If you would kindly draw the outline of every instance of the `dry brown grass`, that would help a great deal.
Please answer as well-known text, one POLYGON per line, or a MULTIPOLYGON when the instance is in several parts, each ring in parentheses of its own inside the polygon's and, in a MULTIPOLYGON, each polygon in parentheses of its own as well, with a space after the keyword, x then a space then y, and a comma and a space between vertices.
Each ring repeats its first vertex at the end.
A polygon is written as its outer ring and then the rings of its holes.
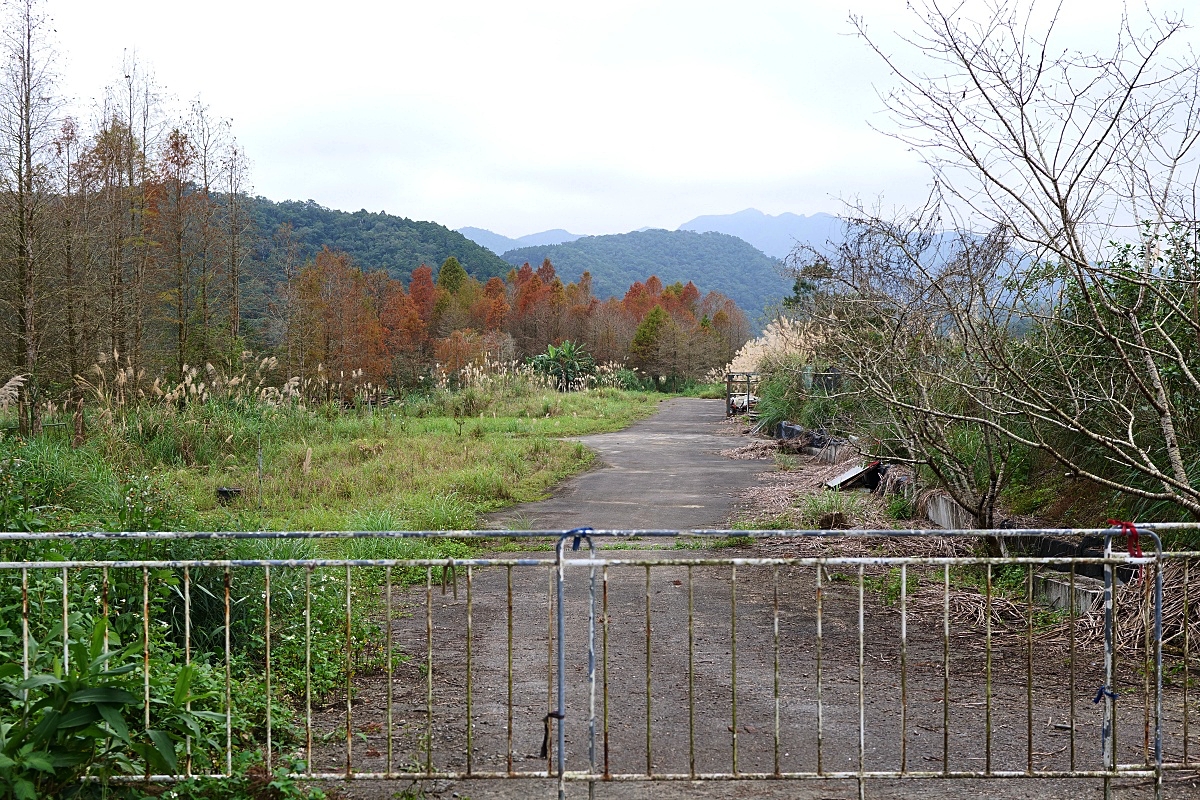
POLYGON ((20 391, 26 380, 26 376, 22 375, 16 375, 11 378, 2 386, 0 386, 0 410, 7 411, 9 407, 16 404, 20 391))
POLYGON ((721 380, 727 372, 754 372, 760 370, 764 363, 786 356, 811 356, 820 339, 816 327, 812 324, 784 318, 778 318, 767 325, 762 335, 746 343, 727 366, 719 370, 714 370, 711 380, 721 380))

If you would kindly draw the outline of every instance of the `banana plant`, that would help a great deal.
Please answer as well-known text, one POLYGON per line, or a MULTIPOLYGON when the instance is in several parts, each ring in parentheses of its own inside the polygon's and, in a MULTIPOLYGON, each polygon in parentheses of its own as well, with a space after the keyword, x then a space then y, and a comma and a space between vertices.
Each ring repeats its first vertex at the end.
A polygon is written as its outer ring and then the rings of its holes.
POLYGON ((582 346, 565 339, 560 345, 548 344, 546 352, 537 354, 529 360, 535 371, 552 377, 558 391, 570 391, 583 388, 588 377, 595 373, 595 360, 582 346))

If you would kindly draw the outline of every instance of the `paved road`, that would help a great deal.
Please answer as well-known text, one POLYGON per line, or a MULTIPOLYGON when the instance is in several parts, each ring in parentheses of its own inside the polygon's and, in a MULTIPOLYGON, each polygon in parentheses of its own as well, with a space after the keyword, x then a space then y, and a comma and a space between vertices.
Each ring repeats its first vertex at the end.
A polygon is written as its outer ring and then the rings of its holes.
MULTIPOLYGON (((824 769, 854 769, 861 740, 867 769, 937 769, 941 763, 943 706, 942 617, 907 619, 907 750, 900 749, 899 614, 870 591, 862 601, 853 582, 836 580, 822 589, 822 660, 817 668, 815 572, 807 569, 739 567, 735 575, 729 567, 612 565, 602 596, 608 622, 600 654, 601 706, 609 726, 600 751, 616 773, 639 774, 650 760, 655 772, 687 773, 692 756, 700 773, 731 770, 735 740, 741 771, 771 772, 776 757, 785 772, 817 769, 817 685, 822 686, 824 769), (780 751, 774 750, 774 725, 779 724, 780 751), (736 640, 731 614, 737 608, 736 640)), ((458 577, 454 592, 400 591, 392 631, 398 660, 389 702, 386 676, 357 676, 353 714, 355 770, 385 771, 389 712, 400 769, 421 769, 427 743, 434 769, 466 770, 470 751, 474 771, 505 771, 509 747, 516 773, 544 770, 540 749, 546 711, 553 708, 552 573, 540 564, 509 570, 483 566, 458 577)), ((742 442, 719 432, 720 401, 670 400, 659 414, 625 431, 583 438, 604 465, 561 486, 549 500, 519 507, 490 520, 499 527, 509 520, 527 528, 680 529, 725 526, 735 494, 771 465, 725 459, 719 453, 742 442)), ((979 640, 957 638, 951 654, 951 753, 955 769, 980 769, 989 718, 996 769, 1022 770, 1027 760, 1026 651, 1019 646, 993 648, 993 709, 986 718, 979 640)), ((594 796, 616 800, 680 800, 730 798, 827 800, 859 797, 854 781, 788 783, 770 781, 649 783, 648 781, 599 783, 594 796)), ((569 574, 565 596, 568 771, 587 765, 587 572, 579 567, 569 574)), ((1096 781, 903 781, 869 781, 865 796, 893 800, 921 796, 936 800, 967 797, 1052 800, 1101 795, 1096 781)), ((338 787, 353 800, 390 800, 396 796, 519 800, 557 796, 554 780, 430 781, 414 796, 411 781, 354 781, 338 787)), ((1039 769, 1064 769, 1068 758, 1063 732, 1046 721, 1065 719, 1070 696, 1060 654, 1042 648, 1035 659, 1034 755, 1039 769)), ((317 711, 315 769, 336 773, 345 767, 345 703, 336 697, 317 711)), ((1100 712, 1088 701, 1098 660, 1091 654, 1076 687, 1078 766, 1095 768, 1100 712)), ((755 554, 759 551, 637 550, 620 556, 635 559, 755 554)), ((1165 798, 1195 797, 1190 775, 1171 779, 1165 798)), ((1153 793, 1145 783, 1123 779, 1115 796, 1145 798, 1153 793)), ((1122 730, 1141 730, 1141 704, 1126 700, 1122 730)), ((1139 758, 1141 736, 1127 734, 1122 762, 1139 758)), ((572 783, 569 797, 588 797, 588 786, 572 783)), ((521 557, 552 558, 550 551, 536 550, 521 557)))
POLYGON ((657 415, 618 432, 583 437, 580 441, 598 453, 598 468, 563 483, 549 500, 521 505, 490 516, 489 525, 500 528, 567 529, 586 526, 598 529, 685 529, 727 527, 734 495, 755 483, 758 474, 773 467, 768 461, 732 461, 719 453, 743 443, 717 430, 724 417, 724 404, 721 400, 674 399, 663 402, 657 415))

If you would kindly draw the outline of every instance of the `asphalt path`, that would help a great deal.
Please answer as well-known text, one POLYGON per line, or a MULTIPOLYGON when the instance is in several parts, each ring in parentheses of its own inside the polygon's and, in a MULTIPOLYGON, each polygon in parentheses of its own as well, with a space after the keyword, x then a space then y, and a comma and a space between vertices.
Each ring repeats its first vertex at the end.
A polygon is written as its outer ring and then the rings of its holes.
POLYGON ((720 430, 725 417, 723 400, 679 399, 663 400, 657 414, 622 431, 583 437, 577 439, 597 453, 597 467, 556 487, 550 499, 520 505, 492 515, 487 522, 494 528, 545 530, 591 527, 598 530, 727 528, 736 494, 756 484, 758 473, 772 469, 770 462, 730 460, 719 453, 742 443, 720 430))
MULTIPOLYGON (((682 564, 612 566, 602 595, 607 623, 600 662, 604 727, 599 755, 618 774, 708 772, 808 772, 826 770, 854 770, 861 746, 866 769, 939 770, 942 760, 944 707, 942 618, 911 618, 907 622, 907 734, 902 733, 898 663, 901 622, 895 608, 841 576, 831 576, 822 591, 824 644, 817 646, 815 571, 796 568, 692 566, 682 564), (823 740, 818 738, 817 693, 823 691, 823 740)), ((427 757, 435 770, 529 773, 547 769, 540 750, 547 710, 554 708, 553 574, 547 562, 518 568, 478 567, 452 580, 453 591, 413 587, 398 591, 391 628, 398 659, 393 682, 378 674, 356 677, 351 724, 355 771, 386 771, 389 750, 402 771, 420 771, 427 757)), ((621 432, 581 438, 599 456, 596 468, 557 487, 551 498, 493 515, 491 527, 547 530, 576 528, 680 530, 727 527, 736 495, 773 466, 769 462, 731 460, 719 454, 744 442, 723 420, 722 402, 676 398, 662 403, 660 413, 621 432)), ((981 769, 987 740, 998 768, 1020 771, 1032 756, 1040 769, 1065 769, 1070 755, 1058 721, 1067 717, 1068 687, 1060 653, 1040 649, 1034 660, 1021 646, 995 647, 992 656, 992 705, 984 706, 983 649, 970 637, 956 641, 950 655, 952 709, 947 737, 954 769, 981 769), (1027 717, 1026 669, 1032 664, 1037 707, 1027 717), (1036 721, 1031 755, 1024 739, 1031 720, 1036 721)), ((996 798, 1053 800, 1101 795, 1097 780, 904 780, 869 780, 860 796, 856 781, 598 782, 593 796, 623 800, 714 798, 996 798)), ((588 764, 586 651, 588 572, 577 567, 565 585, 566 770, 580 770, 588 764)), ((556 782, 526 775, 515 779, 352 781, 337 786, 343 797, 376 800, 395 797, 498 798, 556 797, 556 782)), ((333 696, 315 714, 315 770, 336 773, 346 768, 346 699, 333 696)), ((1087 668, 1077 678, 1078 767, 1096 768, 1100 711, 1088 701, 1098 660, 1087 655, 1087 668)), ((605 556, 652 561, 770 554, 768 550, 650 549, 605 552, 605 556)), ((1141 706, 1131 694, 1123 710, 1123 764, 1139 758, 1141 706)), ((1153 789, 1142 779, 1116 780, 1116 798, 1150 798, 1153 789)), ((1164 798, 1196 796, 1190 775, 1169 780, 1164 798)), ((554 554, 544 548, 500 555, 549 562, 554 554)), ((589 797, 589 786, 571 782, 568 797, 589 797)))

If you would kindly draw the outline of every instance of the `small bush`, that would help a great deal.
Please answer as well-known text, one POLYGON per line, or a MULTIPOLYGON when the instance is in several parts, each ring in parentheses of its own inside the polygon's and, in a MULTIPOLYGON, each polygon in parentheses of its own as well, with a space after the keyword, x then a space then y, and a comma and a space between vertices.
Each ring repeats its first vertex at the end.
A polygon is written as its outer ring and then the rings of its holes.
POLYGON ((819 493, 803 496, 797 504, 800 512, 800 520, 808 528, 819 528, 823 520, 833 515, 841 515, 846 527, 853 525, 855 519, 864 513, 866 502, 863 495, 853 492, 825 491, 819 493))
MULTIPOLYGON (((898 605, 901 595, 901 569, 897 567, 892 567, 885 576, 876 577, 870 576, 864 577, 863 584, 864 588, 879 593, 884 604, 890 606, 898 605)), ((919 582, 914 570, 907 570, 905 582, 906 586, 905 592, 909 597, 917 590, 919 582)))
POLYGON ((897 520, 908 520, 912 519, 914 512, 913 502, 907 497, 901 494, 891 495, 886 510, 887 515, 892 519, 897 520))

